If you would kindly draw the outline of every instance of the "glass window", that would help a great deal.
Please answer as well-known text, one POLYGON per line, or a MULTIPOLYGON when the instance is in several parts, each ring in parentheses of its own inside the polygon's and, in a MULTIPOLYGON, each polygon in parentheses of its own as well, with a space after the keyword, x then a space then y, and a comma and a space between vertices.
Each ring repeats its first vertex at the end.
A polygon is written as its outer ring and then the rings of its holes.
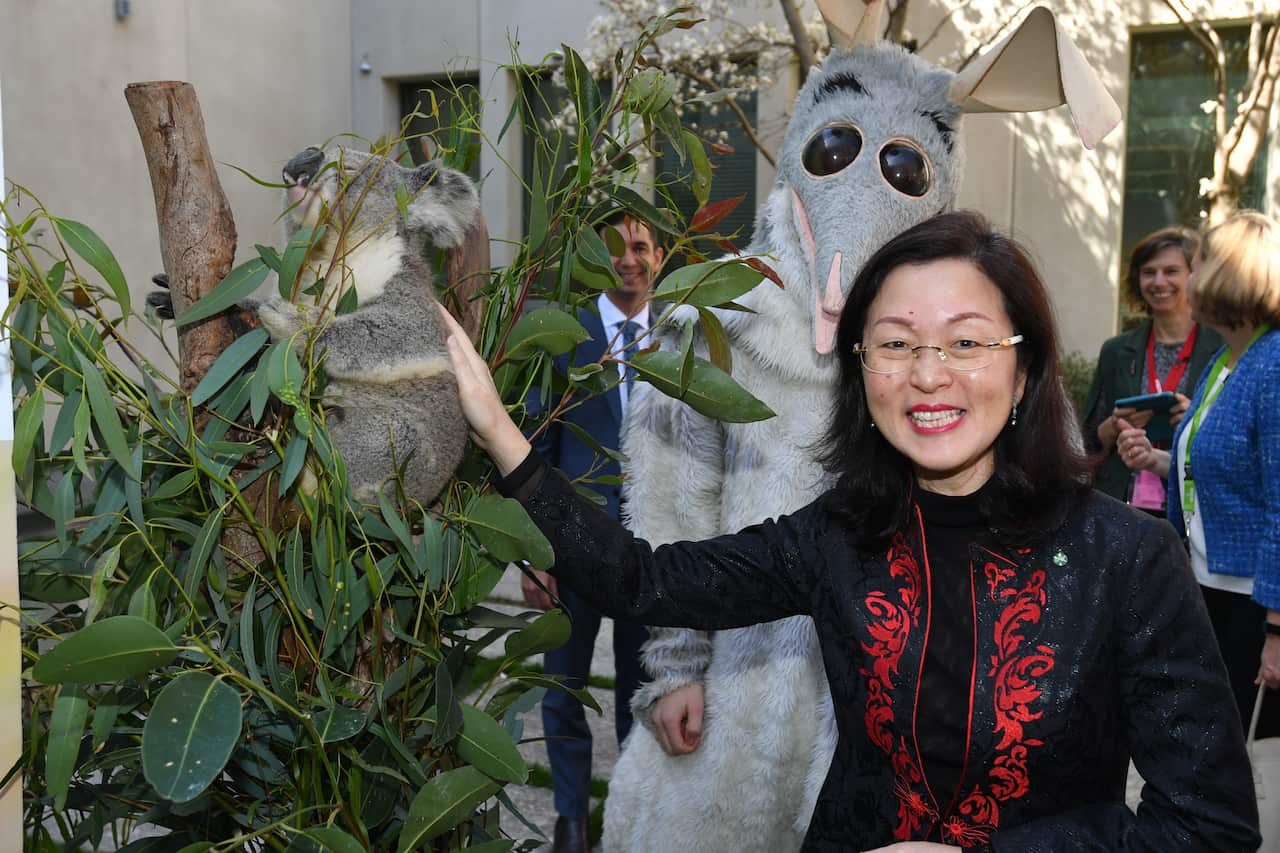
POLYGON ((401 115, 408 118, 405 134, 409 154, 414 164, 419 165, 434 157, 442 157, 447 164, 464 172, 475 180, 479 180, 479 155, 481 147, 479 132, 480 97, 478 87, 478 78, 474 75, 456 75, 449 77, 401 83, 399 92, 401 115))
MULTIPOLYGON (((1214 143, 1213 116, 1201 106, 1214 98, 1213 69, 1202 45, 1183 29, 1146 33, 1132 35, 1123 219, 1123 256, 1125 265, 1132 246, 1146 234, 1174 223, 1197 229, 1208 207, 1200 194, 1199 179, 1212 175, 1214 143)), ((1249 26, 1230 26, 1217 29, 1227 56, 1228 121, 1233 120, 1237 97, 1244 82, 1247 63, 1249 26)), ((1241 201, 1243 207, 1261 208, 1265 200, 1268 145, 1264 145, 1246 182, 1241 201)))
MULTIPOLYGON (((683 110, 682 121, 697 130, 704 139, 721 139, 728 148, 720 154, 704 143, 713 169, 710 203, 745 195, 744 200, 715 229, 720 233, 733 236, 733 242, 740 248, 745 248, 751 240, 756 206, 756 165, 757 153, 736 115, 724 105, 713 112, 703 105, 694 105, 683 110)), ((658 185, 669 197, 671 203, 687 221, 699 207, 690 187, 691 168, 688 160, 682 166, 676 153, 665 145, 656 168, 658 185)), ((738 95, 737 102, 753 126, 757 121, 757 99, 754 93, 738 95)), ((673 259, 674 265, 679 266, 679 259, 673 259)))

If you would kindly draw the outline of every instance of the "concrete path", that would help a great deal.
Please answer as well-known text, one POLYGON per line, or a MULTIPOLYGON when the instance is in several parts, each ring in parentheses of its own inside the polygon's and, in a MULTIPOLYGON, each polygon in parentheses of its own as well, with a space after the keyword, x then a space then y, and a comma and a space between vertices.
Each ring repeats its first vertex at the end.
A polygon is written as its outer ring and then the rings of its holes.
MULTIPOLYGON (((593 778, 608 780, 611 776, 618 752, 614 729, 615 696, 611 689, 589 688, 604 713, 598 715, 588 709, 587 718, 593 734, 593 778)), ((538 827, 549 841, 557 818, 551 789, 528 785, 509 785, 505 789, 512 802, 529 822, 538 827)), ((521 752, 531 767, 535 765, 549 771, 539 706, 524 715, 524 741, 521 752)), ((514 570, 508 570, 485 604, 496 609, 526 610, 520 590, 520 574, 514 570)), ((604 618, 597 638, 591 671, 593 675, 613 679, 612 621, 604 618)), ((517 838, 533 837, 532 833, 513 816, 504 813, 502 820, 504 830, 517 838)), ((599 803, 594 797, 591 803, 593 810, 599 803)))

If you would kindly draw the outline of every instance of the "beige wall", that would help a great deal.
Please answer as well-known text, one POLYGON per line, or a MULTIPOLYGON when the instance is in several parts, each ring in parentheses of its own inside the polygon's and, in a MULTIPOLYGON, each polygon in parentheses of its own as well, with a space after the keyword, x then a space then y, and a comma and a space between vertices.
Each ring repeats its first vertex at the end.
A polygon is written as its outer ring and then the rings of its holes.
MULTIPOLYGON (((214 157, 274 181, 291 153, 350 125, 351 61, 349 0, 297 0, 261 4, 252 0, 131 0, 132 14, 123 22, 115 21, 111 3, 80 0, 0 0, 0 77, 4 82, 3 109, 7 178, 32 190, 51 212, 90 224, 116 253, 138 299, 150 288, 150 275, 161 268, 154 205, 144 158, 122 90, 130 82, 171 79, 189 81, 197 89, 214 157)), ((278 197, 223 164, 218 173, 237 220, 242 255, 257 242, 278 243, 278 197)))
MULTIPOLYGON (((535 64, 564 43, 583 45, 590 20, 600 9, 595 0, 474 0, 468 3, 395 0, 132 0, 132 16, 118 24, 107 0, 0 0, 0 74, 5 80, 4 116, 9 177, 38 193, 52 211, 92 224, 116 251, 135 289, 142 293, 158 263, 154 214, 145 165, 121 91, 128 81, 169 78, 193 81, 200 96, 215 156, 271 180, 297 149, 348 129, 371 139, 396 128, 399 82, 462 72, 477 73, 484 106, 483 130, 494 141, 517 93, 508 69, 513 41, 524 63, 535 64)), ((1124 124, 1090 153, 1078 143, 1065 108, 1027 116, 968 116, 963 128, 969 157, 961 204, 979 209, 1030 243, 1055 295, 1066 347, 1090 354, 1115 330, 1123 187, 1124 124)), ((1126 107, 1130 29, 1174 24, 1161 0, 1076 0, 1059 16, 1122 107, 1126 107)), ((494 263, 507 263, 520 233, 520 133, 509 132, 498 148, 485 144, 481 159, 483 209, 494 238, 494 263)), ((970 0, 923 55, 950 68, 1009 13, 1002 0, 970 0)), ((275 196, 225 166, 220 172, 246 248, 257 242, 277 242, 275 196)), ((780 133, 796 81, 785 78, 760 98, 762 120, 780 133)), ((928 33, 953 0, 916 0, 908 26, 916 35, 928 33)), ((1205 0, 1217 21, 1246 17, 1248 0, 1205 0)), ((745 7, 778 23, 776 3, 752 0, 745 7)), ((762 199, 773 177, 762 157, 758 183, 762 199)), ((1279 167, 1271 169, 1272 199, 1280 199, 1279 167)))
MULTIPOLYGON (((969 160, 959 204, 980 210, 1030 244, 1054 296, 1065 348, 1092 356, 1116 329, 1123 203, 1125 127, 1124 121, 1090 153, 1079 144, 1065 107, 1047 112, 1014 116, 968 116, 963 129, 969 160)), ((1079 0, 1049 5, 1122 108, 1127 111, 1130 32, 1178 24, 1161 0, 1138 0, 1121 4, 1106 0, 1079 0)), ((965 6, 966 14, 946 27, 924 55, 948 67, 968 52, 1007 14, 1008 4, 993 0, 976 0, 965 6)), ((941 9, 955 4, 942 0, 913 5, 909 28, 920 35, 931 31, 941 9)), ((1240 0, 1213 0, 1195 5, 1209 11, 1214 22, 1246 19, 1250 3, 1240 0)), ((1280 168, 1272 167, 1271 214, 1280 195, 1280 168)))

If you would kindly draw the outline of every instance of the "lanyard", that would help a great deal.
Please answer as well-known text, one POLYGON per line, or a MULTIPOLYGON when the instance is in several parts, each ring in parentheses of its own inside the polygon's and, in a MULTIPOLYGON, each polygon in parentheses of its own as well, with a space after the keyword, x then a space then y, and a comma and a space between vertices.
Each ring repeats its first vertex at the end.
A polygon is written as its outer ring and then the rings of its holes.
MULTIPOLYGON (((1192 453, 1194 439, 1208 410, 1221 393, 1229 376, 1219 379, 1231 354, 1228 347, 1217 358, 1211 368, 1205 382, 1205 394, 1192 416, 1187 429, 1186 442, 1186 461, 1183 471, 1183 509, 1187 514, 1195 510, 1195 488, 1193 476, 1192 453)), ((1240 357, 1264 334, 1269 331, 1269 324, 1263 324, 1254 334, 1241 352, 1240 357)))
POLYGON ((1148 339, 1146 353, 1146 359, 1148 382, 1148 393, 1160 393, 1164 391, 1175 391, 1189 363, 1196 341, 1198 333, 1198 323, 1191 330, 1179 352, 1176 361, 1162 382, 1158 375, 1154 358, 1155 342, 1155 336, 1154 325, 1148 339))

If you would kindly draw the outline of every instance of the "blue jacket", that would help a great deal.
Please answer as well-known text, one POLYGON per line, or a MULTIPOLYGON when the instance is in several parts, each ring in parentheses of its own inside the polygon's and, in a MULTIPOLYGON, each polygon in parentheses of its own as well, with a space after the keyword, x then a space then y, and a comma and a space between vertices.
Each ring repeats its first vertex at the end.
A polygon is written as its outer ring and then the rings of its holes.
MULTIPOLYGON (((621 492, 619 462, 601 457, 569 427, 555 423, 535 443, 539 452, 572 481, 590 474, 590 479, 614 478, 604 483, 588 483, 584 485, 602 496, 607 510, 613 517, 618 517, 621 492)), ((578 427, 606 449, 615 449, 619 447, 622 410, 620 389, 616 385, 607 392, 585 400, 575 396, 574 406, 561 419, 578 427)), ((554 361, 556 371, 564 375, 571 366, 580 366, 597 361, 605 351, 608 341, 600 316, 589 308, 582 308, 578 316, 579 321, 591 336, 568 355, 558 356, 554 361)), ((537 389, 530 396, 529 409, 539 410, 537 389)), ((549 404, 554 406, 559 397, 554 391, 549 404)))
MULTIPOLYGON (((1210 571, 1220 574, 1254 578, 1253 600, 1270 609, 1280 610, 1280 329, 1265 333, 1243 354, 1197 431, 1191 452, 1197 496, 1201 509, 1210 571)), ((1178 478, 1169 476, 1168 517, 1178 530, 1185 532, 1178 478)), ((1201 402, 1210 370, 1199 380, 1191 406, 1175 434, 1175 446, 1201 402)))

